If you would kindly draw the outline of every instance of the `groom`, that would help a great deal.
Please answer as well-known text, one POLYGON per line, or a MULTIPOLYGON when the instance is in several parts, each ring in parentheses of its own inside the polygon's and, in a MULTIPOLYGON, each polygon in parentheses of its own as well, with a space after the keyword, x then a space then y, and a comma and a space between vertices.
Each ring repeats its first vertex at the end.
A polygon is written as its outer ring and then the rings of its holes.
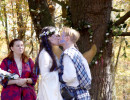
POLYGON ((91 85, 91 73, 88 64, 86 60, 81 53, 77 50, 75 46, 74 46, 78 40, 80 36, 79 32, 71 28, 65 27, 63 27, 61 34, 59 38, 59 42, 60 46, 62 46, 64 50, 61 56, 60 61, 61 67, 60 65, 59 79, 61 83, 61 88, 65 88, 69 90, 70 92, 74 94, 74 100, 91 100, 90 95, 88 90, 90 89, 91 85))

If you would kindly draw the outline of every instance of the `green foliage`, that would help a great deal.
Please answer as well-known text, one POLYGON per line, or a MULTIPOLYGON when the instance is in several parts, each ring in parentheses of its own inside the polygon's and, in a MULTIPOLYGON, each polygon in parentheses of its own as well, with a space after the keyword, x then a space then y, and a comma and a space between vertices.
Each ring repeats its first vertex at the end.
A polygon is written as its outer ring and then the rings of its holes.
POLYGON ((116 17, 116 18, 120 18, 120 12, 116 17))

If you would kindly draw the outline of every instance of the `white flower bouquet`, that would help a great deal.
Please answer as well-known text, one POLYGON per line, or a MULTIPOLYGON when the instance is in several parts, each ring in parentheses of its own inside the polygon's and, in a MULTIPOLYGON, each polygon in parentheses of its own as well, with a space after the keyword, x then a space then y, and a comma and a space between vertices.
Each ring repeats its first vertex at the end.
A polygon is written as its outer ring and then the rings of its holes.
POLYGON ((0 84, 3 80, 8 79, 6 80, 14 79, 18 79, 19 77, 19 75, 17 74, 13 74, 3 70, 0 68, 0 84))

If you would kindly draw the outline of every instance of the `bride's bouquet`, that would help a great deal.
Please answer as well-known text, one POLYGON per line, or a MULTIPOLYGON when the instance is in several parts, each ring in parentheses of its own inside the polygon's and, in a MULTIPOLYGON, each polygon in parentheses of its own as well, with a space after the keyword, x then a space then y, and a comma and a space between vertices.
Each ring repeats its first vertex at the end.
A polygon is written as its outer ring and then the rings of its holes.
POLYGON ((3 70, 0 68, 0 83, 1 83, 6 80, 14 79, 18 79, 19 77, 19 75, 18 74, 14 74, 13 72, 13 74, 3 70))

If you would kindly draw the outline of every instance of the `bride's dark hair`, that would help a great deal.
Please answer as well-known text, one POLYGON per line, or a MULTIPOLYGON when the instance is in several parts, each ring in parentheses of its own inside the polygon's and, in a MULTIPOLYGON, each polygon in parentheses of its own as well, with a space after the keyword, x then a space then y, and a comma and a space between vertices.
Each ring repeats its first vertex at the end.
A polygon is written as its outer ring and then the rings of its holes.
POLYGON ((39 60, 39 55, 43 48, 45 48, 45 49, 51 57, 53 61, 52 67, 50 68, 50 72, 51 72, 57 69, 58 68, 57 65, 54 53, 53 53, 51 44, 49 40, 48 41, 48 37, 52 36, 55 32, 55 27, 51 26, 46 26, 48 27, 44 27, 42 30, 40 36, 39 34, 40 38, 40 49, 37 57, 35 63, 34 71, 38 76, 40 72, 39 67, 39 62, 38 64, 39 60))

